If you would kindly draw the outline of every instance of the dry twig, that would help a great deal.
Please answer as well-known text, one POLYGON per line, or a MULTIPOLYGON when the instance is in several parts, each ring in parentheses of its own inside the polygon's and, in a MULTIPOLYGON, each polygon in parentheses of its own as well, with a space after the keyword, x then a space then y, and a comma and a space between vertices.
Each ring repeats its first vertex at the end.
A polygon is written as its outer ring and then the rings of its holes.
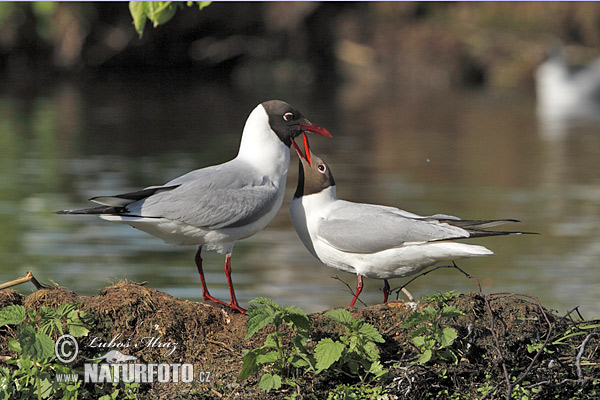
POLYGON ((5 283, 0 285, 0 290, 14 286, 31 281, 34 286, 35 286, 37 290, 47 287, 38 282, 37 280, 30 271, 28 271, 25 277, 21 277, 5 283))

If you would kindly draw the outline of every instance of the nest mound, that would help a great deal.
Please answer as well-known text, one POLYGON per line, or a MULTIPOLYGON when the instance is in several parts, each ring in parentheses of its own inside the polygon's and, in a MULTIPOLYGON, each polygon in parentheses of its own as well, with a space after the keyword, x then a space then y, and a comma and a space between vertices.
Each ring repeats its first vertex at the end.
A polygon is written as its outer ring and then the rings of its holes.
MULTIPOLYGON (((391 372, 384 380, 373 384, 384 388, 389 399, 408 398, 414 399, 453 398, 505 398, 507 391, 529 398, 597 398, 596 388, 600 382, 599 354, 600 334, 597 321, 576 320, 569 315, 561 318, 531 300, 512 295, 487 295, 472 293, 449 299, 446 303, 461 310, 465 314, 444 321, 445 326, 454 328, 459 335, 450 348, 457 358, 456 362, 415 363, 420 352, 410 339, 411 328, 401 327, 409 315, 426 307, 439 307, 441 303, 423 301, 418 303, 391 302, 387 304, 350 310, 354 317, 363 319, 377 328, 386 341, 379 346, 382 364, 391 372)), ((242 367, 243 350, 260 346, 273 327, 266 328, 246 341, 246 316, 231 312, 217 305, 183 300, 139 284, 124 281, 103 289, 94 297, 81 296, 61 287, 42 289, 25 297, 11 290, 0 291, 0 307, 17 304, 36 309, 45 306, 55 307, 64 303, 78 303, 80 309, 92 315, 96 322, 89 335, 80 339, 81 355, 90 359, 107 349, 88 346, 96 338, 96 342, 130 344, 119 348, 122 353, 136 356, 142 363, 189 363, 194 365, 194 371, 210 371, 210 382, 141 384, 141 397, 162 399, 189 398, 283 399, 294 394, 290 387, 266 393, 257 388, 255 376, 243 382, 235 381, 242 367)), ((300 398, 326 399, 329 392, 339 384, 359 384, 347 376, 324 373, 316 376, 299 374, 293 378, 301 389, 300 398)), ((311 337, 314 344, 324 337, 338 338, 343 333, 341 327, 322 313, 311 314, 311 337)), ((14 329, 3 326, 0 330, 0 350, 2 355, 12 355, 7 345, 9 337, 16 335, 14 329)))

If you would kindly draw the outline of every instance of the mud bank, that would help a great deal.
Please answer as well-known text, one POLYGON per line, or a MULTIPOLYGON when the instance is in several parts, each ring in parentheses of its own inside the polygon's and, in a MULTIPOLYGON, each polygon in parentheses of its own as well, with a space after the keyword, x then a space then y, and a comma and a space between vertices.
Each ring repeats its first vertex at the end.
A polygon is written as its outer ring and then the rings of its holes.
MULTIPOLYGON (((597 399, 600 380, 599 355, 600 331, 596 321, 585 321, 575 312, 565 316, 559 316, 537 304, 535 300, 508 294, 485 295, 471 292, 448 300, 443 303, 460 309, 464 315, 440 321, 443 326, 454 328, 459 335, 449 348, 456 357, 456 362, 441 360, 420 364, 416 362, 421 350, 408 338, 413 328, 401 327, 414 309, 440 308, 440 301, 420 301, 415 304, 397 302, 350 310, 355 318, 362 318, 377 328, 385 340, 379 347, 382 365, 390 372, 385 379, 368 384, 379 387, 388 399, 471 398, 506 398, 508 390, 522 398, 597 399)), ((324 372, 316 376, 310 373, 293 375, 298 387, 283 386, 282 390, 266 393, 258 388, 256 376, 241 382, 235 381, 242 367, 242 351, 260 346, 273 327, 267 327, 248 340, 244 339, 246 332, 246 316, 229 312, 217 305, 182 300, 136 283, 122 282, 99 291, 96 296, 84 297, 60 287, 39 290, 25 297, 11 290, 0 291, 0 308, 15 304, 35 309, 45 306, 55 307, 64 303, 79 303, 79 308, 93 316, 95 323, 87 337, 80 338, 80 356, 90 358, 107 351, 110 346, 138 358, 137 363, 192 363, 195 371, 210 371, 209 382, 140 384, 140 398, 159 399, 185 398, 196 399, 282 399, 292 397, 308 399, 327 399, 330 392, 338 385, 362 385, 351 377, 324 372)), ((342 333, 341 327, 321 313, 311 315, 311 344, 326 336, 337 340, 342 333)), ((11 326, 0 327, 0 355, 9 356, 16 354, 8 349, 8 339, 16 334, 11 326)), ((82 361, 75 360, 72 366, 75 370, 82 361)))

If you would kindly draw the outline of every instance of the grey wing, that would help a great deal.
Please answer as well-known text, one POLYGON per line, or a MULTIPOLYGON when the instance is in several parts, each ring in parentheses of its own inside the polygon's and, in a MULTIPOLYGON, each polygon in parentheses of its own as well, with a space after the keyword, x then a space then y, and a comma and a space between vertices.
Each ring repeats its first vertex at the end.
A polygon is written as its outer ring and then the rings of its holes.
POLYGON ((470 236, 469 232, 464 229, 427 217, 422 217, 393 208, 373 205, 345 202, 342 206, 338 207, 329 214, 328 218, 320 222, 317 233, 320 238, 339 250, 348 252, 363 253, 372 253, 399 246, 408 243, 421 243, 448 239, 465 238, 470 236))
POLYGON ((235 174, 219 174, 218 179, 199 179, 171 181, 167 184, 184 182, 180 186, 172 190, 156 194, 132 204, 126 207, 130 214, 146 217, 166 218, 183 222, 193 226, 214 229, 237 227, 254 222, 273 210, 281 200, 278 188, 269 181, 264 179, 255 177, 242 171, 235 174))

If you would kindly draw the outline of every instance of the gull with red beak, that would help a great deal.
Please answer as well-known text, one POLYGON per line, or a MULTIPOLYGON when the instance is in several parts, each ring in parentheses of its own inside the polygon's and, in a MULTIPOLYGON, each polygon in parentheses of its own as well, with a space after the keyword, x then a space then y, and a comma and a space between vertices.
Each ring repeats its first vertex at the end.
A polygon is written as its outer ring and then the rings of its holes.
POLYGON ((227 305, 232 309, 244 313, 236 298, 231 277, 231 254, 235 242, 253 235, 265 227, 274 217, 280 208, 283 200, 290 161, 290 145, 297 147, 293 139, 305 131, 331 137, 327 130, 310 122, 297 110, 284 101, 272 100, 259 104, 250 114, 244 127, 238 154, 234 159, 222 164, 195 170, 172 180, 163 185, 151 186, 139 191, 117 195, 96 197, 89 199, 102 206, 92 208, 59 211, 58 214, 95 214, 108 221, 126 224, 155 236, 170 244, 198 246, 195 259, 201 282, 204 299, 227 305), (224 269, 230 292, 230 304, 215 299, 208 291, 202 267, 201 251, 203 247, 225 255, 224 269))
POLYGON ((291 221, 298 235, 310 253, 327 266, 357 275, 357 289, 349 306, 353 307, 363 288, 363 277, 384 280, 383 303, 387 302, 390 291, 388 279, 410 276, 439 261, 495 254, 483 246, 459 243, 453 240, 491 236, 517 234, 524 232, 489 231, 484 228, 517 221, 512 219, 498 220, 465 220, 452 216, 441 214, 429 216, 420 216, 397 208, 379 205, 356 203, 338 199, 333 175, 325 162, 312 153, 304 135, 306 156, 295 146, 300 159, 298 185, 290 206, 291 221))

